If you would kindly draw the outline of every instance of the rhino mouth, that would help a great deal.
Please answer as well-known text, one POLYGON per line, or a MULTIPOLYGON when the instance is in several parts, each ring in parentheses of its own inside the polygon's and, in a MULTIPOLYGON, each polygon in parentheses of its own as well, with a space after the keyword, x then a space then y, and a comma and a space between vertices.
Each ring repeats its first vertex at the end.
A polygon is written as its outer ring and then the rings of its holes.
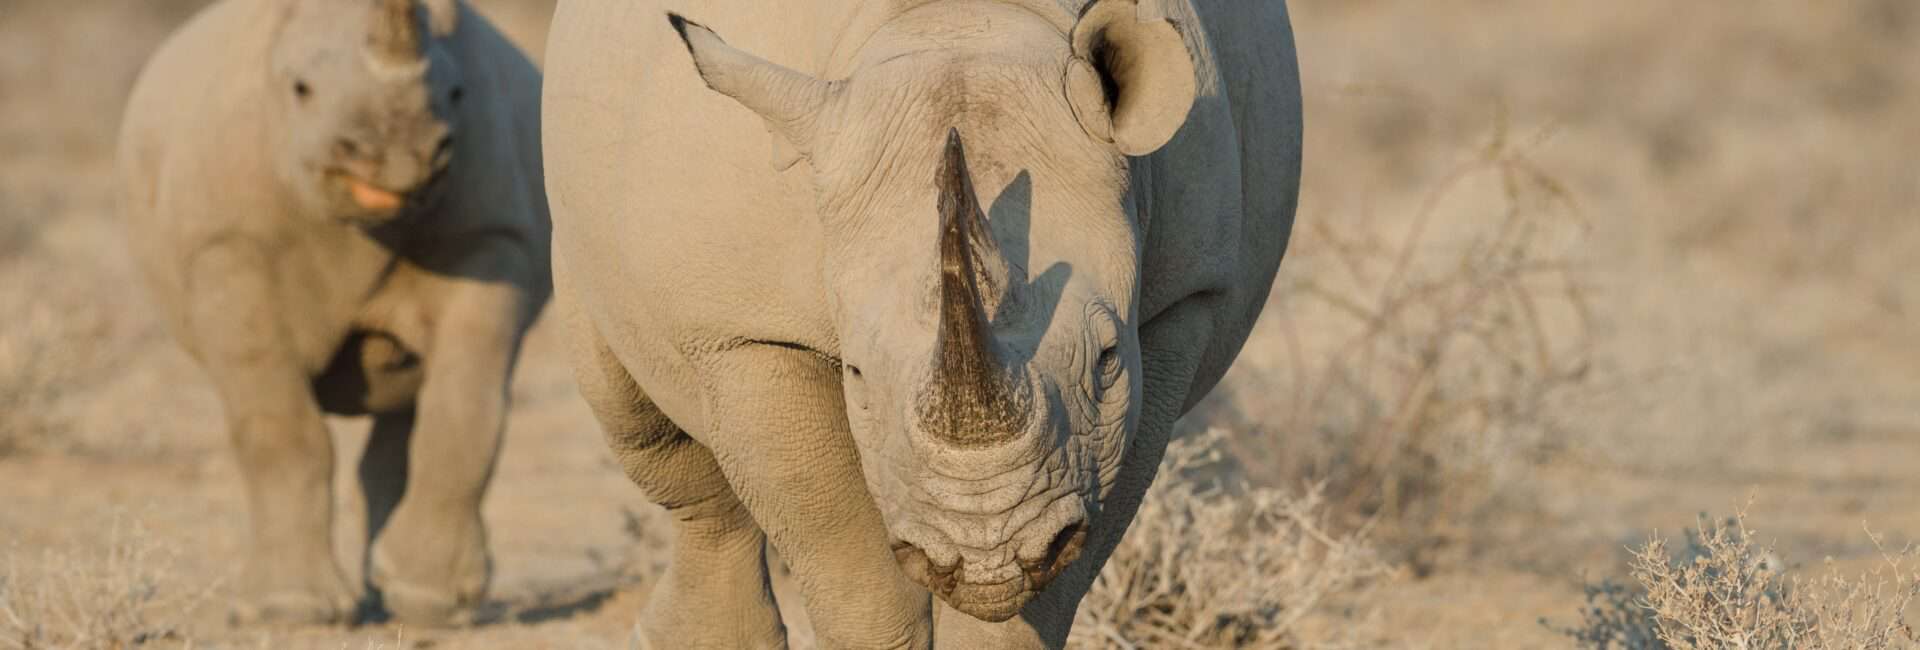
POLYGON ((372 183, 348 175, 342 179, 350 197, 356 205, 365 210, 376 212, 391 212, 396 211, 405 204, 406 200, 400 193, 388 190, 372 183))
POLYGON ((388 218, 419 211, 437 205, 443 195, 448 169, 442 167, 408 189, 395 189, 386 187, 355 174, 341 169, 329 170, 328 175, 358 214, 382 218, 388 218))
POLYGON ((1055 534, 1042 557, 1030 559, 1014 557, 1011 563, 1016 570, 1008 571, 1005 562, 995 566, 969 566, 965 555, 958 556, 951 565, 937 564, 919 545, 897 539, 892 546, 895 558, 906 575, 957 610, 984 621, 999 622, 1012 618, 1029 602, 1043 591, 1079 556, 1087 536, 1087 524, 1077 523, 1055 534), (978 580, 973 577, 1007 574, 1005 578, 997 580, 978 580))

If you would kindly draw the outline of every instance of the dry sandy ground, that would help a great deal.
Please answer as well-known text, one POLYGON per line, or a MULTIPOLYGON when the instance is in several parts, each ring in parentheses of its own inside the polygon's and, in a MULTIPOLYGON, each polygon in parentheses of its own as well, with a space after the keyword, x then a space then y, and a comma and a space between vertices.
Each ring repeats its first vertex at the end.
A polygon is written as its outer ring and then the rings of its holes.
MULTIPOLYGON (((1431 546, 1370 600, 1387 647, 1482 648, 1565 646, 1537 620, 1573 621, 1583 579, 1620 575, 1626 545, 1691 525, 1696 512, 1723 513, 1752 498, 1751 520, 1791 564, 1870 564, 1877 556, 1862 523, 1896 546, 1920 535, 1920 221, 1914 153, 1920 145, 1920 7, 1904 0, 1714 3, 1413 2, 1321 0, 1294 2, 1308 101, 1308 166, 1299 231, 1266 320, 1205 413, 1233 425, 1251 475, 1280 483, 1298 478, 1287 462, 1305 432, 1289 429, 1302 368, 1355 323, 1296 308, 1302 287, 1346 274, 1341 246, 1388 247, 1404 238, 1426 198, 1501 135, 1577 202, 1579 222, 1537 245, 1565 265, 1591 307, 1585 319, 1547 316, 1543 330, 1572 345, 1588 370, 1517 435, 1462 435, 1447 453, 1472 458, 1490 487, 1455 516, 1437 517, 1431 546)), ((110 192, 110 154, 121 103, 143 56, 197 3, 190 0, 8 0, 0 9, 0 550, 19 562, 100 556, 115 543, 115 522, 141 522, 146 542, 175 552, 160 587, 169 594, 210 594, 188 629, 198 647, 621 647, 660 552, 649 508, 612 465, 572 384, 551 329, 537 328, 524 354, 503 461, 486 505, 499 570, 489 625, 456 633, 392 629, 225 630, 217 616, 245 520, 235 467, 225 452, 216 400, 197 369, 166 338, 131 273, 110 192)), ((1441 267, 1501 222, 1498 185, 1480 179, 1436 203, 1412 267, 1441 267)), ((477 1, 534 53, 543 45, 547 0, 477 1)), ((342 419, 335 428, 342 459, 364 441, 364 423, 342 419)), ((337 530, 341 553, 354 558, 356 529, 337 530)), ((343 487, 338 502, 351 512, 357 496, 343 487)))

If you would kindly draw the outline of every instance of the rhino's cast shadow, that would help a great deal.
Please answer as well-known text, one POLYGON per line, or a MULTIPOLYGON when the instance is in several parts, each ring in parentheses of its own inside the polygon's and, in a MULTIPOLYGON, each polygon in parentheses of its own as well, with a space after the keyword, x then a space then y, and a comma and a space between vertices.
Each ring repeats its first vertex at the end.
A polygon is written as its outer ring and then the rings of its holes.
MULTIPOLYGON (((1030 242, 1032 230, 1032 178, 1028 171, 1022 169, 994 200, 987 212, 988 225, 1009 268, 1008 292, 1021 298, 1016 301, 1002 301, 991 319, 996 324, 1013 317, 1016 309, 1023 315, 1037 318, 1032 331, 1045 332, 1050 330, 1051 323, 1072 273, 1071 264, 1056 262, 1036 276, 1029 273, 1030 242)), ((1011 355, 1008 361, 1023 364, 1031 360, 1034 350, 1026 345, 1006 351, 1011 355)))

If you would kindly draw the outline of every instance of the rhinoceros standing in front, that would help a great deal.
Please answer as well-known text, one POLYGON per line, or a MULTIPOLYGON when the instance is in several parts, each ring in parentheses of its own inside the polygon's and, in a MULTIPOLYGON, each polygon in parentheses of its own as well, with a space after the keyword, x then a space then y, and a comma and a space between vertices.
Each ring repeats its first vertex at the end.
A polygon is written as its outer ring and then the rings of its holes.
POLYGON ((1134 515, 1176 421, 1227 371, 1263 305, 1289 236, 1300 171, 1302 106, 1285 4, 1250 0, 789 0, 562 0, 551 34, 543 126, 555 227, 556 306, 568 327, 581 385, 629 476, 676 518, 675 555, 640 624, 639 639, 658 647, 783 647, 786 637, 769 589, 763 547, 769 540, 794 571, 816 633, 827 647, 1060 647, 1079 601, 1134 515))

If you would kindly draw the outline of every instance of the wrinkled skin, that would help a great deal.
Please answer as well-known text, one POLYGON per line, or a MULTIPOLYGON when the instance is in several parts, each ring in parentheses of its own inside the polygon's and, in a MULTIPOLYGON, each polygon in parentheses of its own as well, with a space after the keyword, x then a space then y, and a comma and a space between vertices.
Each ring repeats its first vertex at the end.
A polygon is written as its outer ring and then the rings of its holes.
POLYGON ((367 594, 405 623, 435 625, 465 621, 486 591, 491 569, 479 508, 503 430, 509 377, 522 336, 551 293, 548 257, 549 226, 539 153, 539 72, 483 18, 456 0, 227 0, 207 7, 157 50, 136 85, 122 125, 119 178, 134 252, 177 340, 202 364, 221 396, 248 496, 252 548, 230 617, 237 623, 323 623, 347 621, 367 594), (332 447, 322 413, 372 414, 376 425, 358 469, 367 504, 367 590, 347 584, 332 548, 332 447))
POLYGON ((1290 232, 1300 165, 1300 99, 1285 5, 1221 0, 742 2, 563 0, 550 37, 545 136, 555 212, 556 304, 570 333, 579 380, 628 475, 679 521, 675 556, 636 633, 654 647, 783 647, 786 636, 767 588, 763 549, 769 541, 792 568, 826 647, 1060 647, 1084 592, 1133 517, 1177 418, 1205 395, 1233 361, 1264 301, 1290 232), (718 610, 740 622, 713 627, 718 610))

